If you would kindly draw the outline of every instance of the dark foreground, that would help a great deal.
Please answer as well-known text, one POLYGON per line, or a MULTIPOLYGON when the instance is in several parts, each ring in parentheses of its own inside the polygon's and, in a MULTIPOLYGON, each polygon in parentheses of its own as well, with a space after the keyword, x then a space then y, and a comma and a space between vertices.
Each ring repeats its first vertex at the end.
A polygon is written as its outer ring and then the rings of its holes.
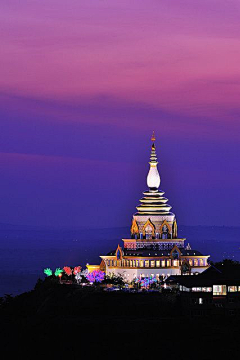
POLYGON ((6 348, 8 357, 14 353, 18 358, 77 359, 93 356, 102 359, 116 359, 120 358, 129 359, 163 358, 170 359, 214 359, 235 356, 239 356, 240 347, 239 336, 239 318, 211 318, 190 319, 183 315, 176 295, 171 294, 103 292, 92 288, 82 288, 66 285, 49 284, 45 282, 37 287, 31 292, 23 294, 0 306, 0 310, 2 353, 6 348))

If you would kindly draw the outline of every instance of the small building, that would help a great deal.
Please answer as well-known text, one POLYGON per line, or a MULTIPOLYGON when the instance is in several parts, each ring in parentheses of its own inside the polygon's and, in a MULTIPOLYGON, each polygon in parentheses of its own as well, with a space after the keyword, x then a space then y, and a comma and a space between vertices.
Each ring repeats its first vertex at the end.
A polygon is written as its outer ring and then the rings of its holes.
MULTIPOLYGON (((177 220, 175 214, 171 211, 171 207, 168 203, 168 199, 164 195, 164 191, 159 189, 161 180, 158 170, 158 164, 155 146, 155 136, 153 132, 152 139, 150 162, 150 166, 147 178, 148 189, 144 192, 139 204, 136 208, 137 212, 133 215, 131 229, 131 236, 127 239, 123 239, 123 246, 118 245, 117 249, 111 251, 107 254, 101 256, 102 261, 100 267, 105 271, 107 275, 121 275, 125 280, 130 282, 135 278, 153 276, 159 278, 165 278, 172 275, 191 274, 198 274, 209 268, 208 261, 209 255, 203 255, 197 250, 192 249, 189 244, 185 245, 185 238, 179 238, 178 233, 177 220)), ((87 267, 91 271, 91 265, 87 267)))
POLYGON ((197 277, 189 276, 170 276, 165 282, 168 286, 179 290, 181 306, 185 315, 193 317, 214 316, 240 316, 240 278, 239 274, 229 273, 223 273, 211 266, 211 267, 197 277))

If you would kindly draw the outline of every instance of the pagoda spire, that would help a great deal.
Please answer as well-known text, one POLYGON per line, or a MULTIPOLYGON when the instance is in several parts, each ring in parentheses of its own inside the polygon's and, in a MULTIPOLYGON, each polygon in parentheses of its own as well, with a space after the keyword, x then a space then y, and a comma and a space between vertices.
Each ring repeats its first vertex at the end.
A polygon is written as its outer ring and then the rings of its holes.
POLYGON ((154 130, 151 138, 152 144, 151 148, 150 163, 149 161, 150 167, 147 178, 147 184, 151 191, 152 190, 156 190, 159 188, 160 184, 160 176, 157 168, 157 164, 158 164, 155 146, 155 139, 156 141, 154 130))
MULTIPOLYGON (((147 184, 150 189, 143 193, 144 196, 140 199, 140 203, 137 207, 137 213, 133 216, 147 216, 151 221, 151 216, 173 216, 173 219, 175 219, 175 215, 170 212, 171 207, 168 203, 167 205, 168 199, 162 195, 164 195, 163 191, 159 190, 160 182, 160 177, 157 166, 158 164, 155 146, 155 142, 156 140, 154 131, 151 138, 152 143, 151 148, 150 163, 149 161, 150 168, 147 177, 147 184)), ((177 230, 176 226, 174 230, 177 230)))
POLYGON ((155 139, 156 141, 154 130, 151 138, 152 143, 153 142, 155 142, 155 139))

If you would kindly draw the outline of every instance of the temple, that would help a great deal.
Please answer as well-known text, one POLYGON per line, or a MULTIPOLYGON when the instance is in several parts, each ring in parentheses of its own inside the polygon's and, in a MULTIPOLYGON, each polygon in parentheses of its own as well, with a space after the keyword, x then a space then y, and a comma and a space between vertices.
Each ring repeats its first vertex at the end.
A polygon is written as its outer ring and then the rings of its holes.
POLYGON ((159 189, 161 179, 158 170, 158 164, 155 143, 155 136, 153 132, 151 140, 152 141, 148 175, 147 176, 147 182, 148 190, 144 192, 139 205, 136 207, 137 211, 133 216, 131 228, 131 236, 127 239, 123 239, 123 246, 118 245, 117 249, 105 255, 100 256, 102 260, 100 266, 92 265, 87 265, 89 272, 98 268, 105 271, 106 275, 114 274, 123 276, 124 279, 129 282, 136 278, 148 277, 152 276, 163 279, 172 275, 193 274, 198 274, 209 268, 208 261, 209 255, 202 255, 198 250, 192 250, 190 245, 185 246, 185 238, 178 238, 178 230, 176 216, 171 210, 168 200, 164 195, 163 191, 159 189))

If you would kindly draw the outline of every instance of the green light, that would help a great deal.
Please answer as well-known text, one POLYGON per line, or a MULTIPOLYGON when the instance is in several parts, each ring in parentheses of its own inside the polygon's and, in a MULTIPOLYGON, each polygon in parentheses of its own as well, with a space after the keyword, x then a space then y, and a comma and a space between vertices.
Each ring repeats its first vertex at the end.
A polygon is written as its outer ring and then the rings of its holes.
POLYGON ((55 273, 54 272, 55 276, 59 276, 63 271, 62 269, 58 268, 56 268, 55 273))
POLYGON ((51 276, 52 274, 52 270, 50 268, 46 268, 45 270, 44 268, 44 272, 47 276, 51 276))

